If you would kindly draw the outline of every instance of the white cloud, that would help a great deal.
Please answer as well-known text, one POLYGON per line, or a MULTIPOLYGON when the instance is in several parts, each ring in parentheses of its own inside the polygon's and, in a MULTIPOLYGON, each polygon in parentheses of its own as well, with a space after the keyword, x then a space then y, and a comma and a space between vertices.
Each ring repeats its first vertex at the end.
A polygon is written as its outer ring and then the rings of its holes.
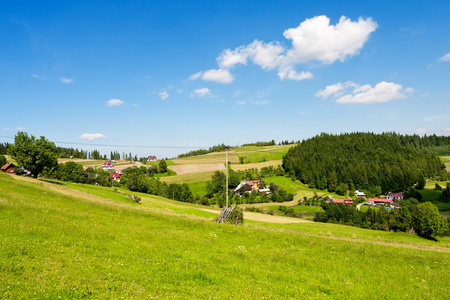
POLYGON ((162 100, 164 100, 168 98, 169 96, 169 94, 165 91, 161 92, 160 91, 159 95, 162 100))
POLYGON ((440 58, 439 61, 450 61, 450 53, 447 53, 447 54, 440 58))
POLYGON ((322 15, 307 19, 297 27, 288 29, 283 34, 285 38, 292 40, 292 47, 286 54, 286 63, 290 64, 305 63, 310 61, 317 60, 326 64, 331 64, 337 60, 344 61, 347 57, 351 57, 359 53, 370 34, 378 27, 377 23, 370 18, 364 19, 359 17, 358 21, 352 21, 344 16, 342 16, 336 25, 330 25, 330 19, 326 16, 322 15))
POLYGON ((60 78, 59 80, 63 83, 68 84, 73 82, 73 79, 67 78, 60 78))
POLYGON ((223 69, 210 69, 212 70, 205 71, 202 76, 201 78, 205 81, 212 81, 220 83, 229 83, 233 82, 234 78, 230 73, 229 70, 223 69))
POLYGON ((244 105, 247 103, 244 101, 236 101, 234 102, 238 105, 244 105))
POLYGON ((349 103, 382 103, 397 99, 401 99, 406 98, 407 95, 413 92, 413 89, 409 87, 404 89, 401 85, 396 83, 383 81, 379 83, 374 87, 368 84, 362 86, 350 81, 343 83, 339 83, 327 86, 324 90, 317 92, 315 96, 325 99, 331 96, 338 98, 335 102, 344 104, 349 103))
POLYGON ((206 88, 201 88, 199 89, 195 89, 191 95, 191 97, 195 97, 193 96, 199 97, 203 97, 207 95, 210 95, 211 93, 210 89, 206 88))
POLYGON ((300 80, 309 79, 313 78, 313 74, 311 72, 307 71, 303 71, 299 73, 293 70, 289 70, 291 71, 280 71, 278 74, 280 78, 280 79, 284 80, 283 79, 300 80))
POLYGON ((445 128, 444 131, 450 131, 450 128, 445 128))
POLYGON ((46 80, 46 78, 38 75, 36 74, 30 74, 31 77, 37 79, 42 80, 46 80))
POLYGON ((111 100, 107 101, 107 106, 113 107, 114 106, 119 106, 125 103, 121 100, 117 99, 109 99, 111 100))
POLYGON ((26 129, 23 127, 16 127, 16 130, 22 131, 26 129))
POLYGON ((2 131, 11 131, 11 129, 9 128, 2 128, 2 131))
POLYGON ((85 133, 78 137, 81 139, 90 140, 92 140, 101 138, 105 138, 106 137, 102 134, 98 133, 85 133))
MULTIPOLYGON (((303 71, 298 73, 295 69, 296 65, 303 64, 313 61, 318 61, 324 64, 331 64, 338 60, 342 62, 347 58, 359 54, 370 35, 378 27, 377 23, 370 18, 365 19, 360 18, 356 22, 342 16, 336 25, 330 25, 330 19, 325 16, 317 16, 300 23, 298 27, 285 30, 283 34, 285 38, 291 41, 293 47, 287 48, 277 41, 266 43, 255 39, 251 44, 239 46, 233 50, 227 48, 217 57, 217 62, 220 69, 207 71, 226 71, 231 78, 225 81, 215 81, 223 83, 233 82, 232 76, 228 71, 238 64, 247 65, 249 60, 263 69, 268 70, 278 69, 280 79, 302 80, 313 78, 313 73, 303 71)), ((200 78, 201 72, 189 76, 191 80, 200 78)), ((202 77, 203 80, 208 80, 205 72, 202 77)))
POLYGON ((195 80, 201 77, 201 76, 203 72, 198 72, 194 74, 193 73, 190 77, 189 75, 189 80, 195 80))
POLYGON ((419 128, 417 129, 416 130, 417 135, 418 134, 422 134, 422 135, 426 133, 428 131, 424 128, 419 128))

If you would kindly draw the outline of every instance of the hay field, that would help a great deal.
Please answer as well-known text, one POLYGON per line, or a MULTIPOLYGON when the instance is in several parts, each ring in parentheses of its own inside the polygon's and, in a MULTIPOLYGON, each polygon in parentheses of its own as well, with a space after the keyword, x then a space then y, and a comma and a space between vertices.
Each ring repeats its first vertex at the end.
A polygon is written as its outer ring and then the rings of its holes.
POLYGON ((243 164, 231 164, 230 166, 232 170, 237 171, 241 171, 249 169, 257 168, 259 170, 264 167, 272 166, 275 167, 282 164, 282 160, 272 160, 268 161, 262 162, 243 164))
POLYGON ((215 164, 199 164, 173 165, 168 168, 174 171, 179 175, 187 174, 192 173, 199 173, 213 171, 221 170, 225 171, 225 165, 223 163, 219 163, 215 164))

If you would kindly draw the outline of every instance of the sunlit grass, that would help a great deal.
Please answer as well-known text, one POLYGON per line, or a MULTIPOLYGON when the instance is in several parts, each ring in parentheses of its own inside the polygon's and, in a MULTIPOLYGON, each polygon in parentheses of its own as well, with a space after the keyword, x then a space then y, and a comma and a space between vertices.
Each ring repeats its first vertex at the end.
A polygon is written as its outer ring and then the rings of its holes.
MULTIPOLYGON (((319 223, 279 224, 252 223, 242 226, 217 224, 211 221, 213 214, 208 213, 198 216, 193 205, 182 203, 178 206, 172 201, 157 197, 149 197, 149 201, 181 209, 186 205, 185 214, 194 213, 195 218, 171 215, 142 209, 148 207, 145 198, 142 206, 123 203, 119 206, 109 202, 102 203, 61 194, 36 183, 23 182, 0 173, 0 299, 72 299, 77 298, 100 299, 147 299, 151 298, 204 299, 218 298, 223 299, 318 299, 322 298, 341 299, 386 299, 417 298, 446 299, 450 291, 450 254, 442 251, 450 245, 448 238, 435 242, 425 240, 413 235, 367 230, 346 226, 319 223)), ((114 193, 113 189, 100 189, 98 193, 108 197, 108 193, 114 193)))

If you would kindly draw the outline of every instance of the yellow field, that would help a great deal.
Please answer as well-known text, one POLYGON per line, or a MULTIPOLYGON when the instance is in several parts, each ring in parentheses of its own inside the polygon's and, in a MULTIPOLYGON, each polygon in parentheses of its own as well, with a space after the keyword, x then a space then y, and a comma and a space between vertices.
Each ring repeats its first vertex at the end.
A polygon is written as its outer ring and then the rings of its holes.
POLYGON ((190 173, 181 175, 162 177, 160 177, 160 180, 165 182, 169 184, 172 183, 182 184, 183 183, 190 183, 203 182, 211 180, 211 176, 213 175, 215 171, 207 171, 209 172, 194 173, 190 173))

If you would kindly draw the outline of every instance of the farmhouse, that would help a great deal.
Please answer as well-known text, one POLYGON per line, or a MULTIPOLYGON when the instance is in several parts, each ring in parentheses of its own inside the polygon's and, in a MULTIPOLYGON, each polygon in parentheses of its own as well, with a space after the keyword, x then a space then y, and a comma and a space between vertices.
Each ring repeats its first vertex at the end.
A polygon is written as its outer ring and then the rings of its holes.
POLYGON ((247 192, 249 193, 253 191, 257 191, 261 193, 269 194, 271 190, 265 187, 265 182, 262 180, 251 180, 249 181, 243 181, 234 189, 234 193, 241 194, 241 192, 247 192))
POLYGON ((156 161, 157 160, 156 156, 148 156, 147 161, 148 162, 156 161))
POLYGON ((114 171, 114 167, 112 162, 103 162, 101 166, 104 171, 114 171))
POLYGON ((363 192, 358 191, 360 190, 356 190, 354 194, 355 197, 364 198, 366 197, 365 193, 363 192))
POLYGON ((13 174, 15 175, 16 173, 16 166, 14 164, 10 163, 7 163, 1 167, 1 169, 4 173, 13 174))
POLYGON ((331 199, 332 204, 333 203, 340 204, 346 204, 351 205, 353 204, 353 200, 352 198, 347 196, 346 198, 342 199, 331 199))
POLYGON ((121 174, 117 173, 110 173, 111 178, 114 180, 119 182, 120 180, 121 174))
POLYGON ((399 200, 403 200, 404 196, 402 193, 391 193, 391 192, 386 195, 386 199, 399 200))
POLYGON ((368 201, 369 205, 384 205, 392 203, 394 201, 391 199, 386 199, 374 198, 370 198, 368 201))

